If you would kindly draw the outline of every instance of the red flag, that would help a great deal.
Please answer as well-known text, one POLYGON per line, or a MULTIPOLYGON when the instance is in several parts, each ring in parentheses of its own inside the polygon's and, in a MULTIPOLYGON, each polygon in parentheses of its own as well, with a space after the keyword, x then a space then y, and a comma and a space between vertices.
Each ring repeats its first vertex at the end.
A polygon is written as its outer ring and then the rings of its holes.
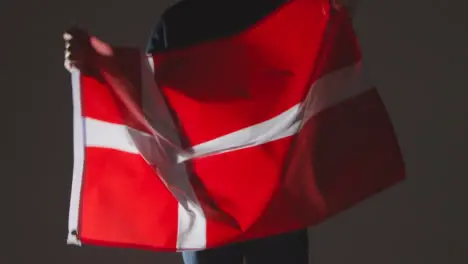
POLYGON ((135 49, 116 49, 113 65, 120 67, 118 72, 112 72, 104 65, 95 64, 97 74, 73 73, 75 166, 72 189, 69 222, 69 243, 134 247, 170 251, 207 248, 282 233, 315 225, 404 179, 404 165, 390 119, 375 88, 363 80, 362 57, 349 19, 345 11, 330 11, 328 1, 295 0, 286 4, 254 26, 234 36, 146 56, 135 49))

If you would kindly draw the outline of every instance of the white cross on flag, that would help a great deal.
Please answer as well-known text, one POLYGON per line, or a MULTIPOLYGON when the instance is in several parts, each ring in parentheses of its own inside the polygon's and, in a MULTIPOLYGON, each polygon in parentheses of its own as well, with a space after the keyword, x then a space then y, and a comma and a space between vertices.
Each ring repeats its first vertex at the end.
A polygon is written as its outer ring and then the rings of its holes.
POLYGON ((72 72, 74 115, 74 169, 69 220, 69 243, 139 248, 166 251, 175 251, 210 248, 236 242, 263 237, 313 226, 404 179, 404 165, 390 119, 376 89, 363 80, 361 55, 350 20, 344 10, 331 12, 324 0, 295 0, 289 2, 255 25, 235 35, 165 52, 144 53, 132 48, 116 48, 110 64, 94 62, 92 72, 72 72))

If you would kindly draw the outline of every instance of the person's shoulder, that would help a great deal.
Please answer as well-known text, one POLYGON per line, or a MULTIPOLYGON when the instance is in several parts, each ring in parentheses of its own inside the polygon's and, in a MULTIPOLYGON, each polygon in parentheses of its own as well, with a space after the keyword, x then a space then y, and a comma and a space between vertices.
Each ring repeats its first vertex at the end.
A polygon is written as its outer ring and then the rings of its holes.
POLYGON ((272 12, 291 0, 185 0, 181 0, 169 7, 161 16, 160 24, 155 30, 154 36, 152 40, 154 42, 152 50, 164 50, 183 47, 230 36, 238 33, 248 28, 270 14, 272 12))

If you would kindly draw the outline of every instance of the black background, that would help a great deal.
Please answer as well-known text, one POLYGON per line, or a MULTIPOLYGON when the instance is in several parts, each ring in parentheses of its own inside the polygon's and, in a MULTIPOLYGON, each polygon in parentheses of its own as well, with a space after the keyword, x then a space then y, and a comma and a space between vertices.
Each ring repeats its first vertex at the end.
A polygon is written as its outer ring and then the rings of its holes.
MULTIPOLYGON (((392 117, 407 165, 408 180, 311 230, 311 263, 328 264, 468 264, 468 201, 466 193, 468 186, 468 110, 467 106, 468 86, 468 5, 466 1, 432 0, 361 0, 356 12, 355 25, 364 53, 366 67, 372 80, 378 87, 392 117)), ((2 209, 2 241, 0 263, 97 264, 107 263, 120 264, 179 263, 179 256, 175 254, 104 248, 79 248, 66 245, 68 207, 72 167, 72 110, 69 74, 63 68, 63 48, 62 33, 68 26, 77 23, 113 44, 138 46, 144 48, 150 31, 171 0, 138 0, 126 1, 104 0, 2 0, 0 7, 1 57, 0 82, 2 150, 1 165, 2 209)))

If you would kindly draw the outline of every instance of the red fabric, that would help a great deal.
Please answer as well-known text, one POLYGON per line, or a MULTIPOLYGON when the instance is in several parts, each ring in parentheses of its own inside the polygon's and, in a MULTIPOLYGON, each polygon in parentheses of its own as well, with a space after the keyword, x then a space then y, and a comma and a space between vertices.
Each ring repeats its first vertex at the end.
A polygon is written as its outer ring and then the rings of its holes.
MULTIPOLYGON (((191 184, 206 216, 206 248, 233 242, 262 237, 315 225, 404 179, 404 165, 390 119, 376 90, 370 89, 362 93, 330 107, 313 116, 297 134, 251 147, 192 160, 186 162, 191 184)), ((361 61, 361 55, 350 21, 344 10, 330 13, 327 0, 294 0, 250 29, 236 36, 166 53, 153 54, 155 79, 171 109, 185 147, 193 146, 275 117, 296 104, 303 102, 312 84, 322 77, 361 61)), ((154 169, 139 155, 106 148, 85 147, 85 168, 81 193, 78 238, 86 244, 138 247, 160 250, 177 250, 178 203, 154 169)), ((116 51, 115 63, 126 66, 117 77, 112 77, 103 66, 95 65, 107 79, 88 76, 81 76, 83 116, 111 123, 122 124, 151 134, 151 129, 141 121, 141 89, 140 71, 130 69, 140 68, 140 57, 134 52, 116 51), (135 109, 129 110, 122 98, 129 98, 135 109), (110 77, 121 82, 109 82, 110 77)))

